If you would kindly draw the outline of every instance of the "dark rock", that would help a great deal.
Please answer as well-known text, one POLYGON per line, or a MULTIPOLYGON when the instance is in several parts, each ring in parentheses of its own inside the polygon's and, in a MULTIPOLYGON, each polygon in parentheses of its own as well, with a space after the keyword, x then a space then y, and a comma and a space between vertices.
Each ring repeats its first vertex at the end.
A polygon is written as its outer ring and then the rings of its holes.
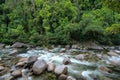
POLYGON ((28 59, 27 64, 32 64, 37 61, 37 58, 39 57, 35 56, 30 56, 28 59))
POLYGON ((66 65, 71 63, 71 62, 69 58, 64 58, 63 63, 64 64, 66 65))
POLYGON ((54 71, 55 67, 56 66, 52 63, 48 63, 48 65, 47 70, 50 71, 54 71))
POLYGON ((22 72, 20 68, 19 70, 16 70, 11 73, 12 76, 15 77, 21 77, 22 76, 22 72))
POLYGON ((54 69, 55 74, 59 75, 62 74, 66 74, 68 69, 65 65, 58 65, 60 66, 56 66, 55 71, 54 69))
POLYGON ((47 64, 44 60, 40 59, 42 60, 37 60, 33 65, 32 70, 33 68, 33 73, 37 75, 41 74, 47 67, 47 64))
POLYGON ((61 74, 58 79, 59 80, 66 80, 67 79, 67 75, 61 74))
POLYGON ((76 80, 74 77, 70 76, 68 76, 66 80, 76 80))

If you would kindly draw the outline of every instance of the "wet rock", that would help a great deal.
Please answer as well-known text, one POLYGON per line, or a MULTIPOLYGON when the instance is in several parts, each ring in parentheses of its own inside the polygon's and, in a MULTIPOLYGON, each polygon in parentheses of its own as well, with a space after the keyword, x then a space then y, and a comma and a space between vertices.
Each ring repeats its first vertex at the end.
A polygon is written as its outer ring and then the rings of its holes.
POLYGON ((53 48, 55 49, 49 50, 49 51, 54 53, 59 52, 61 48, 53 48))
POLYGON ((109 54, 107 55, 114 56, 118 56, 120 55, 112 51, 111 51, 107 53, 109 54))
POLYGON ((102 55, 100 54, 96 54, 96 57, 100 59, 102 58, 102 55))
POLYGON ((71 63, 71 62, 69 58, 64 58, 63 63, 64 64, 66 65, 71 63))
POLYGON ((50 71, 54 71, 55 67, 56 66, 52 63, 48 63, 48 65, 47 70, 50 71))
POLYGON ((67 79, 67 75, 63 74, 61 74, 58 79, 59 80, 66 80, 67 79))
POLYGON ((110 72, 111 70, 105 66, 100 66, 97 68, 101 71, 106 72, 110 72))
POLYGON ((5 48, 8 49, 12 46, 9 45, 6 45, 5 48))
POLYGON ((74 77, 70 76, 68 76, 66 80, 76 80, 74 77))
POLYGON ((24 47, 27 48, 31 46, 20 42, 16 42, 10 47, 17 48, 22 48, 24 47))
POLYGON ((21 58, 20 57, 19 62, 27 62, 28 60, 28 58, 21 58))
POLYGON ((19 70, 16 70, 11 73, 12 76, 15 77, 21 77, 22 76, 22 72, 20 68, 19 70))
POLYGON ((33 65, 32 70, 33 68, 33 73, 37 75, 41 74, 47 67, 47 64, 44 60, 40 59, 42 60, 37 60, 33 65))
POLYGON ((2 66, 0 66, 0 71, 3 71, 5 68, 2 66))
POLYGON ((54 69, 55 74, 59 75, 62 74, 66 74, 68 69, 65 65, 58 65, 60 66, 56 66, 55 71, 54 69))
POLYGON ((103 50, 103 47, 99 45, 94 42, 92 42, 88 43, 85 47, 86 49, 91 50, 103 50))
POLYGON ((80 55, 76 55, 75 58, 79 60, 84 60, 85 59, 85 55, 83 54, 78 54, 80 55))
POLYGON ((14 80, 14 77, 12 76, 8 76, 10 77, 5 78, 5 80, 14 80))
POLYGON ((80 46, 76 44, 75 44, 70 47, 73 49, 80 49, 80 46))
POLYGON ((61 48, 59 52, 61 53, 66 52, 66 48, 61 48))
POLYGON ((70 49, 70 45, 66 45, 65 47, 66 49, 70 49))
POLYGON ((37 61, 37 58, 39 57, 35 56, 30 56, 28 59, 27 64, 32 64, 37 61))
POLYGON ((120 66, 120 58, 118 57, 113 57, 109 59, 110 64, 114 65, 115 66, 120 66))
POLYGON ((104 59, 108 59, 110 57, 106 54, 103 54, 102 57, 104 59))
POLYGON ((10 70, 8 68, 4 68, 4 70, 0 71, 0 76, 5 74, 10 70))
POLYGON ((114 50, 114 52, 120 55, 120 50, 114 50))
POLYGON ((0 49, 4 48, 5 44, 0 43, 0 49))
POLYGON ((18 67, 22 67, 27 63, 28 59, 29 58, 20 58, 19 62, 14 66, 18 67))
POLYGON ((9 55, 12 55, 10 56, 15 55, 18 53, 18 50, 16 49, 9 53, 9 55))
POLYGON ((14 66, 19 67, 21 67, 25 65, 27 63, 25 62, 19 62, 14 66))

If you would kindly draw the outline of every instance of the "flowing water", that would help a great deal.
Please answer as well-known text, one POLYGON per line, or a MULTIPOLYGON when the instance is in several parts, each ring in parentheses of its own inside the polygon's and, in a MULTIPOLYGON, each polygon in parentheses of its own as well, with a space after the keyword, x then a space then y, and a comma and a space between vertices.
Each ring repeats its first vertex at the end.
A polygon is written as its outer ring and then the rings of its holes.
MULTIPOLYGON (((38 56, 38 59, 44 59, 47 63, 51 62, 55 64, 55 65, 59 65, 63 64, 64 57, 65 58, 69 58, 71 62, 71 64, 66 65, 68 68, 68 75, 75 77, 78 80, 82 80, 84 78, 86 80, 120 80, 120 75, 119 71, 113 71, 110 73, 99 70, 99 66, 110 66, 109 61, 115 59, 117 59, 120 63, 119 59, 120 61, 120 56, 114 57, 109 57, 109 56, 102 59, 97 59, 99 58, 92 56, 96 54, 101 54, 102 56, 103 52, 104 51, 86 51, 87 54, 88 52, 88 58, 90 59, 78 60, 74 56, 78 54, 71 55, 73 54, 69 54, 67 53, 72 53, 72 51, 77 52, 81 54, 82 52, 84 55, 84 51, 75 49, 76 50, 69 49, 71 50, 66 50, 66 52, 62 53, 64 52, 59 52, 60 48, 56 48, 51 50, 36 49, 32 49, 27 51, 28 52, 18 54, 16 57, 16 58, 19 57, 23 57, 38 56)), ((0 61, 3 61, 2 58, 6 58, 10 56, 6 55, 12 51, 12 49, 1 49, 0 52, 0 57, 1 55, 0 59, 1 59, 0 61)), ((44 74, 41 78, 41 76, 38 77, 30 76, 28 80, 47 80, 43 77, 45 76, 44 74)), ((17 80, 23 80, 22 78, 18 78, 17 80)), ((12 65, 15 64, 16 62, 14 63, 14 61, 12 65)), ((118 65, 118 69, 120 69, 119 66, 118 65)), ((15 60, 15 57, 14 58, 15 60)))

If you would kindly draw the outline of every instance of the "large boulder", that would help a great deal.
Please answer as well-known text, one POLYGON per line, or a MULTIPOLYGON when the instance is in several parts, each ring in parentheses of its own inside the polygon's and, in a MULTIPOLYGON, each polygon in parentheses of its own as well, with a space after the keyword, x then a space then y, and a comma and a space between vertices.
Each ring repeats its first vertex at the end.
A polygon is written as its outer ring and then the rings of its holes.
POLYGON ((56 66, 52 63, 48 63, 48 65, 47 70, 50 71, 54 71, 55 67, 56 66))
POLYGON ((55 74, 59 75, 62 74, 66 74, 68 70, 68 68, 64 65, 58 65, 60 66, 56 66, 55 71, 54 69, 55 74))
POLYGON ((19 70, 16 70, 11 73, 12 76, 17 77, 21 77, 22 76, 22 72, 20 68, 19 70))
POLYGON ((15 48, 19 48, 26 47, 26 48, 31 47, 29 45, 19 42, 15 42, 11 47, 15 48))
POLYGON ((32 70, 33 68, 33 73, 37 75, 41 74, 47 67, 47 64, 44 60, 40 59, 42 60, 37 60, 33 65, 32 70))

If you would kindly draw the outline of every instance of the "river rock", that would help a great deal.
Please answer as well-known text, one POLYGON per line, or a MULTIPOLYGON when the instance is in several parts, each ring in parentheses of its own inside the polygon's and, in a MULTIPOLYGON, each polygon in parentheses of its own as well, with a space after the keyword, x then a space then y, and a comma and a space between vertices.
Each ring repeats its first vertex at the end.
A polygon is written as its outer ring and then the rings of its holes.
POLYGON ((66 80, 76 80, 74 77, 70 76, 68 76, 66 80))
POLYGON ((56 66, 52 63, 48 63, 48 65, 47 70, 50 71, 54 71, 55 67, 56 66))
POLYGON ((29 58, 22 58, 18 60, 20 61, 14 66, 18 67, 21 67, 25 65, 27 63, 28 59, 29 58))
POLYGON ((8 49, 12 46, 9 45, 6 45, 5 48, 8 49))
POLYGON ((0 71, 0 76, 6 74, 9 70, 9 69, 5 67, 4 70, 0 71))
POLYGON ((5 68, 2 66, 0 66, 0 71, 4 70, 5 68))
POLYGON ((120 50, 114 50, 114 52, 120 55, 120 50))
POLYGON ((111 51, 107 53, 109 54, 107 55, 114 56, 118 56, 120 55, 112 51, 111 51))
POLYGON ((59 75, 62 74, 66 74, 68 69, 65 65, 58 65, 60 66, 56 66, 55 71, 54 69, 55 74, 59 75))
POLYGON ((80 49, 80 46, 76 44, 74 44, 70 47, 73 49, 80 49))
POLYGON ((66 52, 66 48, 61 48, 59 52, 61 53, 66 52))
POLYGON ((115 66, 120 66, 120 59, 118 58, 114 59, 116 58, 112 58, 109 60, 110 64, 111 64, 115 66))
POLYGON ((21 58, 20 57, 19 62, 27 62, 28 60, 28 58, 21 58))
POLYGON ((15 48, 19 48, 26 47, 26 48, 31 47, 29 45, 19 42, 15 42, 11 47, 15 48))
POLYGON ((106 72, 110 72, 110 69, 105 66, 100 66, 98 67, 100 71, 106 72))
POLYGON ((58 79, 59 80, 66 80, 67 76, 68 75, 62 74, 61 74, 58 79))
POLYGON ((16 70, 11 73, 12 76, 15 77, 21 77, 22 76, 22 72, 20 68, 19 70, 16 70))
POLYGON ((18 50, 16 49, 14 50, 13 51, 8 54, 10 55, 16 55, 18 52, 18 50))
POLYGON ((103 50, 103 47, 99 45, 94 42, 89 42, 85 47, 86 49, 91 50, 103 50))
POLYGON ((37 60, 33 65, 32 70, 33 68, 33 73, 37 75, 41 74, 47 67, 47 64, 44 60, 40 59, 42 60, 37 60))
POLYGON ((25 65, 26 62, 19 62, 14 66, 19 67, 21 67, 25 65))
POLYGON ((76 55, 75 58, 79 60, 84 60, 85 56, 85 54, 78 54, 80 55, 76 55))
POLYGON ((27 63, 30 64, 34 64, 32 63, 36 62, 38 57, 36 56, 30 56, 28 59, 27 63))
POLYGON ((71 63, 71 62, 69 58, 64 58, 63 63, 64 64, 66 65, 71 63))
POLYGON ((0 43, 0 49, 4 48, 5 44, 0 43))

